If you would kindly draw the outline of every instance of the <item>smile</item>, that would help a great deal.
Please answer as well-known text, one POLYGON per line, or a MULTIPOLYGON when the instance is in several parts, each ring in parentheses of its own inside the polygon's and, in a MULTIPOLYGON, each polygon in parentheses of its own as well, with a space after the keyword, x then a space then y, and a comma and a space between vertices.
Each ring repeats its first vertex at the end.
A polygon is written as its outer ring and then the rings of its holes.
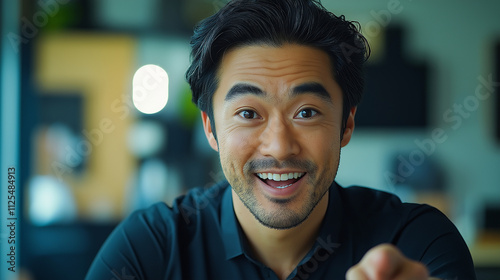
POLYGON ((296 173, 275 174, 277 173, 257 173, 257 176, 262 179, 265 180, 267 179, 275 181, 284 181, 292 179, 298 179, 302 177, 305 173, 300 173, 294 172, 296 173))
POLYGON ((258 173, 256 174, 263 182, 272 187, 278 189, 284 189, 289 187, 299 180, 303 177, 305 173, 301 172, 294 172, 292 173, 286 173, 282 174, 272 173, 258 173))

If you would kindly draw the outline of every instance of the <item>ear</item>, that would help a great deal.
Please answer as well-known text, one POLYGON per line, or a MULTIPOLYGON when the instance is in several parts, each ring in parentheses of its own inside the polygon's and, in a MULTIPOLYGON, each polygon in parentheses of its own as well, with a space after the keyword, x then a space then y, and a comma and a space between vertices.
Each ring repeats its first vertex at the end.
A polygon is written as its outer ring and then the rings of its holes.
POLYGON ((357 108, 358 107, 352 107, 349 114, 344 131, 343 136, 341 143, 341 147, 342 147, 346 146, 349 142, 351 138, 355 125, 355 115, 357 108))
POLYGON ((207 114, 203 111, 202 110, 201 114, 204 130, 206 136, 210 146, 216 151, 218 152, 218 145, 216 140, 213 134, 210 120, 207 114))

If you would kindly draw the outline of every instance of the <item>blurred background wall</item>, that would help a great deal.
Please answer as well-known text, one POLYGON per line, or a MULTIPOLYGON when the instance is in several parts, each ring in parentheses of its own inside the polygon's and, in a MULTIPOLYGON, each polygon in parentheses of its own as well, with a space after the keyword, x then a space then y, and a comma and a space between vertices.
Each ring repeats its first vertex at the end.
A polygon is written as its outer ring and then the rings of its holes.
MULTIPOLYGON (((18 227, 17 268, 20 279, 82 279, 100 245, 117 223, 132 211, 159 201, 170 203, 175 197, 196 186, 208 186, 222 178, 217 156, 207 145, 196 107, 190 103, 190 89, 183 76, 189 64, 189 38, 196 23, 225 5, 223 0, 106 0, 58 0, 18 1, 2 0, 0 84, 2 91, 1 115, 2 177, 9 166, 15 166, 18 227), (140 113, 132 99, 134 74, 142 65, 157 64, 168 73, 168 102, 162 110, 153 114, 140 113)), ((471 249, 481 279, 499 279, 500 262, 500 101, 499 94, 500 76, 500 2, 492 0, 470 1, 436 1, 386 0, 341 1, 323 0, 324 7, 359 22, 372 47, 372 55, 367 64, 365 97, 358 109, 357 126, 350 144, 343 149, 337 181, 344 185, 363 185, 395 193, 405 201, 427 203, 439 208, 456 224, 471 249)), ((2 188, 2 224, 7 218, 7 197, 2 188)), ((2 229, 2 265, 6 263, 5 239, 9 233, 2 229)), ((2 267, 1 279, 12 276, 2 267)))

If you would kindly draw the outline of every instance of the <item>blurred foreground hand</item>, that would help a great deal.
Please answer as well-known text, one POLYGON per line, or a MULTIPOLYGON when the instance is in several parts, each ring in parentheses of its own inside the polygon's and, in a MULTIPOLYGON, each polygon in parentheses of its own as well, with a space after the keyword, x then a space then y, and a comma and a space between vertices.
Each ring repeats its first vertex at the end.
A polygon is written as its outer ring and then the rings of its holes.
POLYGON ((349 269, 346 275, 346 280, 434 280, 439 280, 436 278, 429 278, 427 268, 421 263, 406 258, 395 246, 388 244, 382 244, 373 248, 367 252, 359 263, 349 269))

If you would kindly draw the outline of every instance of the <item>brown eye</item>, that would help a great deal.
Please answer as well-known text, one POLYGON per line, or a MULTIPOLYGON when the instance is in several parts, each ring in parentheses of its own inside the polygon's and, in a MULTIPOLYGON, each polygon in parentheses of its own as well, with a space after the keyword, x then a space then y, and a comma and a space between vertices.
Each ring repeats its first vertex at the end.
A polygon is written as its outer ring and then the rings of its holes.
POLYGON ((317 114, 317 111, 312 109, 304 109, 300 111, 297 116, 299 118, 308 119, 306 118, 311 118, 317 114))
POLYGON ((249 110, 244 110, 240 112, 239 113, 239 114, 242 118, 247 119, 254 119, 258 117, 257 113, 255 111, 249 110))

